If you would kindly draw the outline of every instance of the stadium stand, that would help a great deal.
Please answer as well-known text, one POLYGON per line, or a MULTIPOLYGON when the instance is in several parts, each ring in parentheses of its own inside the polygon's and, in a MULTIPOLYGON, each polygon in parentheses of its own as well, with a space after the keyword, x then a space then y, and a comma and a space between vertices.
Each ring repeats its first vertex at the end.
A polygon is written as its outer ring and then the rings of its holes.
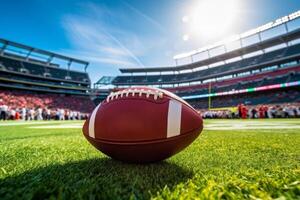
MULTIPOLYGON (((236 95, 230 95, 226 96, 214 97, 211 100, 211 107, 214 108, 219 108, 236 106, 240 104, 250 105, 269 104, 278 104, 290 102, 300 102, 300 89, 298 88, 291 88, 293 89, 276 90, 248 93, 236 95)), ((197 109, 201 110, 203 109, 207 109, 209 105, 207 99, 203 98, 204 99, 190 100, 191 105, 193 106, 197 109)))
MULTIPOLYGON (((295 67, 287 68, 269 72, 265 72, 251 76, 242 77, 216 82, 211 83, 211 88, 212 86, 211 92, 217 92, 234 90, 250 88, 266 85, 278 84, 283 83, 296 81, 300 80, 300 65, 295 67)), ((181 96, 193 95, 194 93, 199 94, 208 94, 209 83, 200 85, 183 87, 177 88, 170 88, 169 90, 178 94, 181 96)))
POLYGON ((56 94, 46 94, 36 93, 25 91, 14 91, 0 90, 0 97, 2 104, 8 105, 11 109, 26 108, 35 108, 33 109, 39 108, 46 109, 44 108, 59 109, 71 110, 85 113, 90 113, 94 107, 91 99, 89 98, 79 96, 74 98, 74 96, 63 96, 56 94))
POLYGON ((79 116, 89 114, 95 105, 91 99, 90 89, 90 79, 86 71, 88 64, 88 62, 60 55, 3 39, 0 39, 0 108, 6 110, 6 113, 21 113, 21 110, 26 113, 39 111, 39 110, 63 113, 75 113, 79 116), (83 66, 85 71, 79 71, 71 70, 72 64, 83 66))
POLYGON ((300 12, 296 12, 267 24, 239 35, 232 40, 226 40, 193 51, 174 56, 176 66, 141 68, 120 68, 122 74, 112 79, 109 83, 105 82, 106 78, 102 77, 97 83, 98 87, 102 85, 106 86, 110 84, 116 89, 144 85, 163 88, 175 93, 191 103, 198 109, 203 109, 227 106, 236 106, 241 103, 251 105, 266 103, 298 103, 300 100, 299 96, 300 74, 300 24, 298 16, 300 12), (192 63, 178 65, 178 59, 190 59, 192 63), (230 48, 231 43, 238 44, 237 48, 230 48), (275 29, 284 31, 277 33, 272 32, 275 29), (246 42, 250 37, 253 41, 249 43, 246 42), (212 54, 216 49, 220 53, 212 54), (289 26, 291 21, 293 21, 293 25, 289 26))
POLYGON ((2 43, 2 47, 0 53, 0 87, 5 88, 10 88, 34 91, 47 92, 65 94, 84 95, 88 95, 88 91, 90 90, 90 80, 88 74, 85 72, 70 70, 72 64, 83 64, 86 70, 88 64, 87 62, 72 58, 63 56, 35 48, 2 39, 0 39, 0 47, 2 43), (54 59, 66 62, 67 69, 62 68, 59 64, 51 63, 54 59), (37 54, 41 54, 38 58, 45 57, 47 61, 37 59, 37 55, 33 56, 30 55, 37 54), (14 51, 10 50, 14 48, 14 51))
MULTIPOLYGON (((240 61, 235 62, 208 69, 195 72, 179 74, 175 75, 163 75, 141 76, 120 76, 116 77, 113 82, 116 86, 125 85, 133 85, 156 84, 170 84, 187 82, 198 81, 202 81, 211 77, 221 76, 224 75, 236 73, 240 73, 251 70, 259 69, 265 65, 265 63, 270 61, 275 64, 274 61, 277 59, 296 56, 295 61, 299 63, 300 44, 284 48, 277 50, 257 56, 249 58, 244 59, 240 61), (253 65, 254 62, 257 65, 253 65)), ((286 62, 283 59, 281 62, 282 63, 286 62)))

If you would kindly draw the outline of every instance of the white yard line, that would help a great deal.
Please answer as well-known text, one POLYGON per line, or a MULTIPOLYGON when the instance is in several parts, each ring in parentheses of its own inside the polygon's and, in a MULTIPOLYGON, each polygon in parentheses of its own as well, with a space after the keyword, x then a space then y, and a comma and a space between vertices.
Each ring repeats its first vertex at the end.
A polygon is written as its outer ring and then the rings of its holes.
MULTIPOLYGON (((264 124, 260 123, 256 123, 247 124, 249 123, 244 123, 236 124, 238 123, 230 124, 226 123, 228 124, 221 124, 223 125, 217 124, 209 124, 204 126, 204 130, 260 130, 265 129, 263 130, 282 129, 300 129, 300 125, 292 125, 283 123, 279 124, 274 124, 270 123, 264 124)), ((30 126, 26 128, 37 129, 81 129, 83 125, 83 123, 74 123, 70 124, 56 124, 41 126, 30 126)))
POLYGON ((240 120, 236 121, 235 120, 229 121, 225 120, 223 121, 206 121, 206 124, 204 124, 204 129, 207 130, 253 130, 258 129, 256 130, 263 129, 300 129, 300 119, 299 122, 291 121, 259 121, 261 120, 253 121, 244 121, 240 120))
MULTIPOLYGON (((292 121, 285 120, 283 121, 280 120, 276 121, 267 121, 253 120, 249 121, 245 120, 214 120, 216 121, 204 120, 204 130, 258 130, 262 129, 266 130, 277 129, 300 129, 300 122, 294 120, 292 121)), ((26 125, 30 125, 25 128, 36 129, 81 129, 83 125, 84 121, 19 121, 15 122, 0 122, 0 126, 11 126, 26 125)))
POLYGON ((37 129, 75 129, 73 128, 78 129, 82 128, 83 125, 81 124, 59 124, 61 125, 56 125, 40 126, 31 126, 26 128, 37 129))
POLYGON ((222 126, 223 127, 211 126, 206 126, 205 125, 204 130, 260 130, 264 129, 264 130, 281 129, 300 129, 300 124, 299 126, 295 125, 284 126, 277 125, 279 126, 249 126, 251 127, 245 126, 230 126, 226 127, 222 126))
MULTIPOLYGON (((32 125, 53 124, 53 125, 62 124, 74 123, 74 121, 19 121, 17 122, 7 122, 9 123, 2 122, 0 123, 0 127, 3 126, 10 126, 27 125, 32 125)), ((82 123, 84 122, 79 122, 82 123)))

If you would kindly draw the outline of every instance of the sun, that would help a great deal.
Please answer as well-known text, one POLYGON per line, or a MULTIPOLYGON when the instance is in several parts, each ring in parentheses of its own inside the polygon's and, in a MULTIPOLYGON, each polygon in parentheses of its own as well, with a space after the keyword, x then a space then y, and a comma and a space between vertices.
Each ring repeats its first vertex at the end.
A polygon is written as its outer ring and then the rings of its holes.
POLYGON ((231 28, 233 27, 237 17, 237 13, 239 6, 238 0, 203 0, 199 2, 188 12, 190 14, 183 16, 182 21, 188 25, 185 35, 189 35, 189 37, 200 37, 211 38, 221 36, 225 33, 231 28))

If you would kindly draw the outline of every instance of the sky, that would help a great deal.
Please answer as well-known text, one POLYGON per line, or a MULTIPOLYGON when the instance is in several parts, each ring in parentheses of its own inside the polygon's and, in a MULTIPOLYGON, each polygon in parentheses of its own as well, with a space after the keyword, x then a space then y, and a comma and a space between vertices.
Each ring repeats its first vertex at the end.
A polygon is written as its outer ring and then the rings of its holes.
POLYGON ((0 38, 10 40, 57 53, 82 59, 90 62, 88 70, 92 82, 96 82, 102 76, 115 76, 120 74, 118 68, 171 66, 175 64, 173 56, 211 44, 231 35, 241 33, 296 11, 300 9, 300 0, 294 0, 161 0, 39 0, 1 0, 0 8, 1 12, 0 25, 0 38), (214 2, 207 7, 207 2, 214 2))

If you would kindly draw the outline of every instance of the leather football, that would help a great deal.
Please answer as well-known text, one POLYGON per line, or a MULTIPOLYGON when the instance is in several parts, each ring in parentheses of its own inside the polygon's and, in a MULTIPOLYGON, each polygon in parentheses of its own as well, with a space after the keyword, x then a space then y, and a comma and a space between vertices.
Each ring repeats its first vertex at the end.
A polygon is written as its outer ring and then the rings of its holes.
POLYGON ((115 159, 127 162, 142 163, 154 162, 163 160, 181 151, 194 141, 199 135, 203 128, 203 122, 199 113, 191 106, 186 102, 174 94, 165 90, 148 87, 135 87, 128 89, 124 89, 116 92, 112 92, 106 99, 96 107, 84 124, 83 129, 83 133, 86 138, 92 145, 105 154, 115 159))

